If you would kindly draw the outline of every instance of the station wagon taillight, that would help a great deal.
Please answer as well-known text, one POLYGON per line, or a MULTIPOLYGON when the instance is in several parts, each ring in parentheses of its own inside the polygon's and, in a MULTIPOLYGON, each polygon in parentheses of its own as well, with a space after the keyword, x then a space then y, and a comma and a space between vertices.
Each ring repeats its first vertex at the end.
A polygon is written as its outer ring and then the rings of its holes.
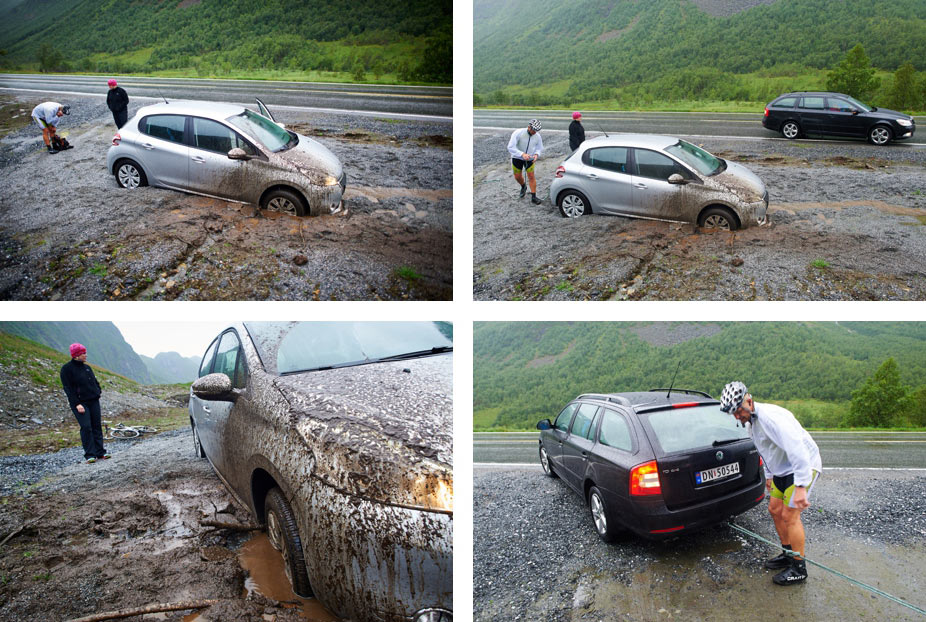
POLYGON ((767 117, 769 116, 769 112, 768 107, 766 107, 764 112, 764 116, 767 117))
POLYGON ((694 407, 701 405, 701 403, 697 402, 685 402, 683 403, 677 403, 672 405, 673 410, 674 409, 694 407))
POLYGON ((555 175, 556 178, 562 178, 565 172, 565 170, 564 166, 560 165, 556 170, 555 175))
POLYGON ((113 146, 117 146, 120 144, 121 138, 120 134, 117 132, 112 140, 112 144, 113 146))
POLYGON ((661 487, 659 479, 657 462, 655 460, 637 466, 632 468, 630 474, 630 496, 655 495, 661 494, 661 487))

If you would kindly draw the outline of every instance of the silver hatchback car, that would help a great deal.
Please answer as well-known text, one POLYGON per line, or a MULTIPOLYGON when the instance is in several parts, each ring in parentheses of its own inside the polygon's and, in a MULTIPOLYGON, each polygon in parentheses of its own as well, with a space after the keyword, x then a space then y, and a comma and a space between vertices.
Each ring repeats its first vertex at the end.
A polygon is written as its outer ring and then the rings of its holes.
POLYGON ((107 156, 107 167, 122 188, 134 188, 148 184, 233 201, 256 205, 266 210, 283 212, 299 216, 328 214, 340 211, 347 180, 342 165, 336 156, 319 142, 286 129, 276 122, 267 107, 258 99, 259 114, 242 106, 209 102, 166 102, 144 107, 116 133, 107 156))
POLYGON ((769 197, 763 181, 744 166, 719 158, 692 144, 674 137, 651 135, 618 135, 597 137, 586 141, 557 168, 550 190, 550 196, 564 217, 574 218, 592 212, 651 219, 695 223, 703 227, 730 230, 766 223, 769 197))

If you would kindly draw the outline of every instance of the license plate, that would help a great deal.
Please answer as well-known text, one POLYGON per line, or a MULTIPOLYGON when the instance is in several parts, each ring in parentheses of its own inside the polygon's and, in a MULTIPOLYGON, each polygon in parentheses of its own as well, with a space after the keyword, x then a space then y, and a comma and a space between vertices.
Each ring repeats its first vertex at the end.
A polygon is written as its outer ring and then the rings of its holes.
POLYGON ((740 469, 738 462, 732 463, 694 473, 696 484, 700 485, 714 480, 721 479, 739 473, 740 469))

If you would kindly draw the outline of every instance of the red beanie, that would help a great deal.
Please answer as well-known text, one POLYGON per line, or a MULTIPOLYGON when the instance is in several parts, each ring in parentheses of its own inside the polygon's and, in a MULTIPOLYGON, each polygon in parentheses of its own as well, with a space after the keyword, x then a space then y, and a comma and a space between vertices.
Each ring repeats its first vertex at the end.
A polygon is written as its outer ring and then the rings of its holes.
POLYGON ((70 347, 70 354, 73 359, 84 354, 87 352, 86 348, 82 344, 78 343, 73 343, 70 347))

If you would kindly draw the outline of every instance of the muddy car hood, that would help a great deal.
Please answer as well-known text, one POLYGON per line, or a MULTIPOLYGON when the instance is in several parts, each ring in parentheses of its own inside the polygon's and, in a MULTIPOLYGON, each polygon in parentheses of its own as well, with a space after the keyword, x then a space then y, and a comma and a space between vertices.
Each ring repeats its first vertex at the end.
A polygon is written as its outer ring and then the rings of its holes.
POLYGON ((343 171, 342 165, 338 158, 325 146, 311 138, 298 134, 298 144, 293 148, 273 154, 280 162, 289 165, 299 172, 309 177, 312 182, 318 184, 323 184, 325 176, 330 175, 339 179, 343 171))
POLYGON ((426 500, 438 489, 452 485, 452 354, 443 354, 396 362, 380 363, 277 377, 273 382, 289 404, 291 421, 313 455, 315 476, 348 493, 409 506, 434 506, 426 500))
POLYGON ((726 159, 727 166, 726 170, 719 174, 707 178, 733 192, 743 200, 750 203, 761 200, 766 190, 764 183, 758 176, 746 167, 726 159))

